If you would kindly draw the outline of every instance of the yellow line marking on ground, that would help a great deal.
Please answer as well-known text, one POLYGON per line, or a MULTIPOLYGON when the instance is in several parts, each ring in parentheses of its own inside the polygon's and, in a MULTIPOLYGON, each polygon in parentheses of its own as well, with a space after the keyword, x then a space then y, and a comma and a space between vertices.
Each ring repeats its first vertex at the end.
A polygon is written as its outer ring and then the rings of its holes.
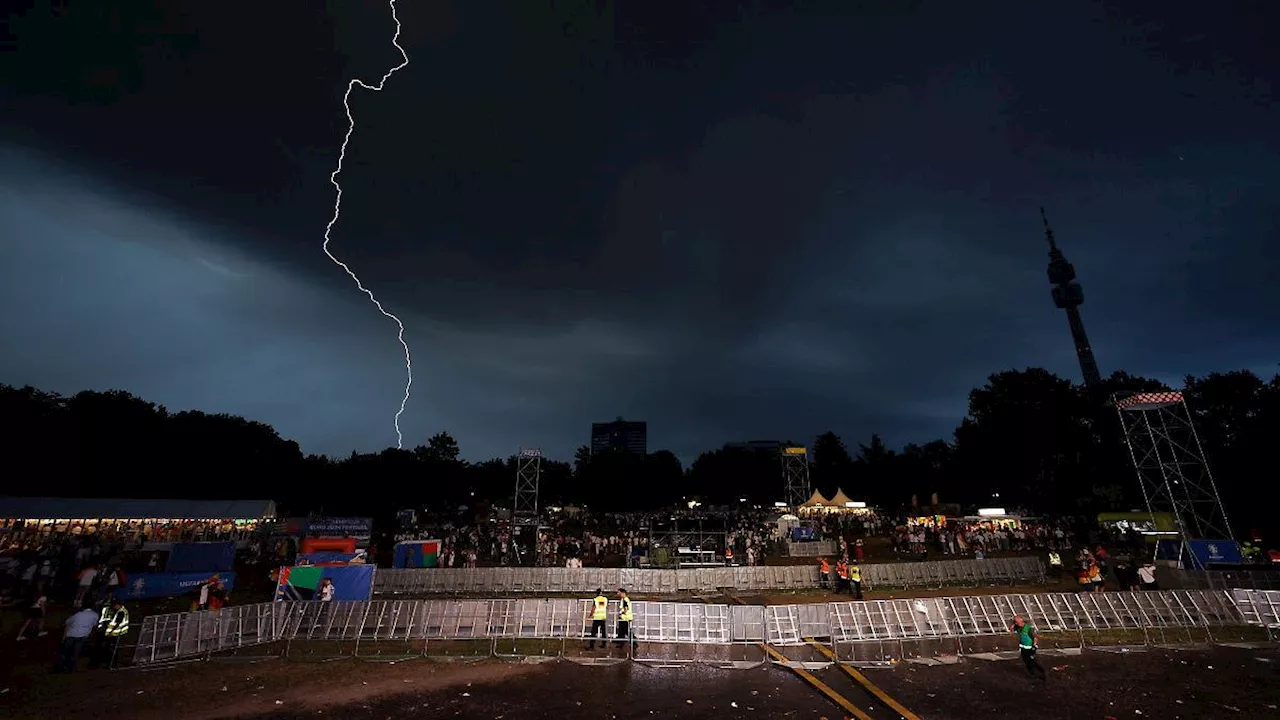
POLYGON ((875 720, 850 701, 803 668, 786 665, 790 660, 766 644, 760 644, 772 658, 790 669, 840 706, 858 720, 875 720))
POLYGON ((838 657, 828 648, 810 638, 805 638, 808 643, 834 662, 852 678, 906 720, 922 720, 873 683, 864 675, 849 665, 839 662, 838 657))
MULTIPOLYGON (((766 654, 787 668, 791 670, 845 710, 858 720, 875 720, 870 716, 859 707, 823 682, 811 673, 801 667, 789 665, 791 661, 766 643, 758 643, 758 646, 764 650, 766 654)), ((731 602, 741 605, 747 605, 744 601, 730 593, 723 593, 731 602)))

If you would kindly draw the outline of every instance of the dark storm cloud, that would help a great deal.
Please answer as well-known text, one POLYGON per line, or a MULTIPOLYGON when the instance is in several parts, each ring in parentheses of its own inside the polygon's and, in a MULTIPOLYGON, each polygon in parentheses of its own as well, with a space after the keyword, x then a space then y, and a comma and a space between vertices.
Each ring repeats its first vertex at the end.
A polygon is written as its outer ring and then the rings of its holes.
MULTIPOLYGON (((1277 290, 1275 171, 1279 152, 1268 24, 1227 7, 1212 17, 1140 17, 1101 2, 1070 7, 905 3, 872 12, 847 3, 809 3, 798 9, 630 3, 604 12, 466 3, 401 3, 402 40, 412 60, 379 94, 357 91, 351 100, 357 123, 342 178, 345 202, 332 247, 406 324, 415 364, 414 394, 403 422, 408 445, 447 427, 473 459, 536 443, 561 457, 586 440, 587 423, 620 415, 650 420, 651 442, 686 456, 729 439, 806 438, 829 427, 856 441, 878 430, 895 443, 947 434, 963 413, 967 391, 997 369, 1035 365, 1078 376, 1065 321, 1048 300, 1038 205, 1047 205, 1061 244, 1086 285, 1085 316, 1101 366, 1170 377, 1229 367, 1269 368, 1280 346, 1273 319, 1277 290)), ((270 5, 248 27, 220 5, 154 13, 146 22, 168 30, 158 46, 123 37, 93 60, 46 58, 52 76, 23 81, 14 128, 27 128, 21 139, 87 169, 75 183, 38 157, 6 176, 20 190, 31 173, 47 179, 45 199, 5 205, 18 222, 24 271, 8 291, 69 319, 56 334, 34 317, 5 320, 4 333, 28 349, 2 369, 6 380, 58 387, 122 385, 167 404, 241 412, 270 422, 313 452, 385 446, 403 377, 393 328, 319 252, 333 197, 327 181, 345 127, 340 94, 352 74, 372 81, 397 62, 386 5, 375 2, 329 14, 270 5), (111 239, 85 241, 104 230, 53 206, 115 207, 111 239), (49 281, 75 267, 77 293, 55 294, 49 281), (86 347, 114 346, 116 355, 91 361, 86 347), (102 303, 122 283, 138 297, 102 303), (75 186, 74 203, 47 200, 75 186)))

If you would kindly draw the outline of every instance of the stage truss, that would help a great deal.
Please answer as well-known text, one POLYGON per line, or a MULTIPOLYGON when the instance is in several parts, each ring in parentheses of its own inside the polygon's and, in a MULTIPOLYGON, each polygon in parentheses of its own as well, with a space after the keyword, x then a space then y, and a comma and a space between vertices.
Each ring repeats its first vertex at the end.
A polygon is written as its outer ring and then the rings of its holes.
POLYGON ((782 447, 781 452, 781 468, 784 485, 784 498, 787 505, 794 509, 799 507, 809 500, 811 493, 807 449, 803 447, 782 447))
POLYGON ((1187 405, 1181 392, 1150 392, 1146 393, 1118 393, 1112 396, 1134 467, 1150 514, 1171 513, 1181 537, 1179 559, 1198 567, 1199 562, 1186 546, 1186 540, 1233 540, 1227 517, 1187 405))

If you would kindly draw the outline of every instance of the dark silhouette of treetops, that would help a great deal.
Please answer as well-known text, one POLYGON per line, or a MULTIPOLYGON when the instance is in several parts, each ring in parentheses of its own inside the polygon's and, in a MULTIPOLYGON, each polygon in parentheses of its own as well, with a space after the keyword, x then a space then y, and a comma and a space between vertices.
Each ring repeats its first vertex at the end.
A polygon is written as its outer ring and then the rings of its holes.
MULTIPOLYGON (((271 426, 232 415, 187 411, 175 412, 122 391, 83 392, 67 397, 29 387, 0 386, 1 447, 11 470, 7 493, 27 495, 240 498, 272 497, 292 513, 365 514, 386 515, 402 507, 466 508, 508 507, 514 490, 518 457, 467 462, 455 438, 441 430, 420 446, 336 458, 304 454, 296 442, 281 438, 271 426)), ((840 488, 852 499, 898 509, 915 497, 924 505, 936 494, 942 502, 1027 508, 1035 512, 1080 514, 1145 507, 1114 410, 1104 404, 1114 391, 1169 389, 1161 382, 1119 372, 1088 390, 1040 368, 998 372, 969 394, 968 410, 952 436, 890 449, 878 434, 850 444, 830 430, 809 441, 811 484, 829 498, 840 488)), ((782 474, 778 452, 728 445, 701 453, 686 470, 674 454, 663 449, 642 457, 577 448, 571 463, 543 458, 540 491, 541 504, 585 504, 597 509, 648 509, 693 499, 709 504, 770 504, 782 498, 782 474)), ((1267 451, 1273 438, 1280 437, 1280 375, 1266 381, 1245 370, 1185 378, 1183 389, 1232 523, 1240 531, 1268 523, 1259 480, 1274 474, 1267 451)))

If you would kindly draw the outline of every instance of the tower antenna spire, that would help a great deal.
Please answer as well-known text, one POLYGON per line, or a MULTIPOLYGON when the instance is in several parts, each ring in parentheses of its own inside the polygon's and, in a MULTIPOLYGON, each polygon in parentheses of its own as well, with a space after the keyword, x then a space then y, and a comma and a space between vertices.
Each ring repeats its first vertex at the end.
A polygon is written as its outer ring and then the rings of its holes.
POLYGON ((1077 280, 1075 270, 1058 247, 1043 207, 1040 208, 1046 236, 1050 246, 1048 272, 1052 296, 1056 307, 1065 311, 1068 318, 1070 330, 1080 366, 1083 380, 1086 386, 1096 386, 1101 383, 1101 376, 1081 318, 1079 307, 1084 302, 1083 289, 1077 280))
POLYGON ((1054 235, 1047 219, 1047 216, 1044 207, 1040 207, 1040 213, 1041 215, 1046 237, 1050 246, 1051 251, 1057 249, 1054 235))

